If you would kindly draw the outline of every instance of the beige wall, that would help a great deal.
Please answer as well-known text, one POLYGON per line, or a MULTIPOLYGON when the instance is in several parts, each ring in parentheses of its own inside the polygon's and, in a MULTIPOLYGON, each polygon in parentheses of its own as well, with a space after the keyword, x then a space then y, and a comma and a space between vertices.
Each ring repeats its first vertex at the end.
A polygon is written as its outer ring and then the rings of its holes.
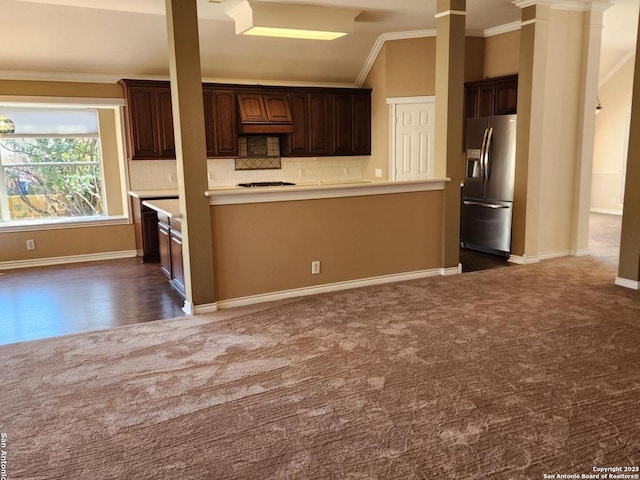
POLYGON ((364 86, 372 89, 372 133, 371 156, 364 166, 363 177, 371 180, 375 179, 375 169, 381 169, 384 180, 389 178, 389 107, 386 102, 387 94, 387 76, 386 63, 387 49, 383 48, 377 58, 366 80, 364 86))
MULTIPOLYGON (((382 169, 384 179, 389 179, 389 107, 386 102, 386 98, 413 96, 435 96, 435 56, 436 40, 434 36, 421 38, 390 41, 385 42, 363 86, 372 89, 372 154, 364 168, 363 178, 375 180, 375 169, 382 169)), ((466 47, 468 53, 465 60, 465 82, 483 78, 484 38, 466 37, 466 47)))
POLYGON ((520 29, 512 32, 487 37, 484 42, 485 46, 483 64, 484 77, 496 77, 519 73, 520 55, 520 29))
MULTIPOLYGON (((7 233, 0 230, 0 262, 16 262, 58 257, 68 257, 77 255, 102 254, 112 252, 135 252, 135 242, 133 225, 126 225, 91 227, 76 227, 7 233), (34 239, 36 243, 36 251, 27 251, 25 243, 27 239, 34 239)), ((50 82, 10 81, 0 81, 0 95, 24 96, 103 98, 122 98, 122 90, 118 84, 95 84, 50 82)), ((104 174, 108 184, 106 195, 109 213, 113 215, 126 214, 121 199, 120 162, 116 143, 119 133, 113 109, 105 109, 99 113, 101 133, 106 136, 102 138, 102 152, 104 156, 104 174)))
POLYGON ((591 206, 592 210, 622 214, 622 203, 624 166, 626 162, 625 154, 627 149, 629 118, 631 110, 632 92, 635 60, 633 56, 603 85, 599 89, 598 97, 604 107, 596 117, 596 134, 595 138, 591 206))
POLYGON ((59 97, 105 98, 123 98, 123 90, 118 84, 67 82, 23 81, 10 80, 0 80, 0 95, 42 96, 59 97))
POLYGON ((371 180, 375 179, 375 169, 381 169, 383 174, 382 179, 389 179, 389 107, 386 102, 387 98, 396 97, 419 96, 435 95, 435 37, 420 38, 389 41, 385 42, 363 86, 372 89, 372 154, 364 168, 363 177, 371 180))
POLYGON ((318 285, 378 276, 439 268, 441 261, 443 195, 441 191, 302 201, 220 206, 211 207, 212 228, 214 241, 214 269, 216 273, 216 300, 225 300, 318 285), (321 275, 311 275, 311 261, 321 260, 321 275))
POLYGON ((0 233, 0 265, 4 262, 30 261, 49 258, 83 255, 101 254, 111 252, 131 252, 135 250, 135 244, 134 233, 132 225, 126 225, 60 229, 50 230, 42 230, 8 233, 0 233), (34 251, 26 251, 26 239, 34 239, 38 248, 34 251))
POLYGON ((386 42, 384 47, 386 52, 387 89, 386 93, 387 97, 399 97, 429 95, 435 95, 435 54, 436 40, 434 36, 421 38, 390 41, 386 42))
POLYGON ((484 78, 484 69, 485 47, 486 39, 481 37, 466 37, 465 48, 465 82, 480 80, 484 78))

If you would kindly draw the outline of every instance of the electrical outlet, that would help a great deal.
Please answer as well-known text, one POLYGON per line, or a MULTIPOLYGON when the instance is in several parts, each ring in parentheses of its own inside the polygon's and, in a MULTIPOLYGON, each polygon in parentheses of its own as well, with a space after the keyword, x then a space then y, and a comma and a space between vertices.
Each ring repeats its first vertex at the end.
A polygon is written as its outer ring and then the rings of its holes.
POLYGON ((175 174, 171 173, 170 175, 169 173, 169 182, 173 184, 177 183, 177 174, 175 174))
POLYGON ((215 176, 214 172, 210 172, 209 171, 208 176, 209 181, 213 182, 215 180, 215 176))
POLYGON ((382 178, 383 175, 382 170, 383 169, 376 168, 375 171, 375 177, 378 178, 382 178))
POLYGON ((35 240, 33 239, 29 239, 27 240, 26 241, 26 247, 28 251, 36 250, 35 240))
POLYGON ((312 261, 311 266, 311 273, 315 275, 316 274, 320 274, 320 261, 312 261))

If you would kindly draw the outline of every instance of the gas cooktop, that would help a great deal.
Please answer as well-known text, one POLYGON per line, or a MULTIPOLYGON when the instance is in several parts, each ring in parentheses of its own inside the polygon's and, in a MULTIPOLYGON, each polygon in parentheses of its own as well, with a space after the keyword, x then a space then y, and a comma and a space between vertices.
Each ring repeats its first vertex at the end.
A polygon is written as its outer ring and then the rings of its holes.
POLYGON ((271 182, 257 182, 241 183, 237 185, 240 187, 244 187, 248 188, 261 187, 284 186, 294 186, 295 183, 279 181, 275 181, 271 182))

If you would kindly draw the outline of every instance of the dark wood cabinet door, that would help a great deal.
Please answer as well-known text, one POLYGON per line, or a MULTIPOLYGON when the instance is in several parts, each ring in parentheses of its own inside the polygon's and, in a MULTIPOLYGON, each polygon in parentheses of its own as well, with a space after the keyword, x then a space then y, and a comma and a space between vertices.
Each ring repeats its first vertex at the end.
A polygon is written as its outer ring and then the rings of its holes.
POLYGON ((494 85, 484 85, 479 88, 479 98, 478 115, 479 117, 490 116, 494 114, 494 91, 495 93, 494 85))
POLYGON ((229 157, 238 155, 238 145, 236 98, 235 92, 228 90, 214 90, 214 110, 213 117, 214 119, 213 130, 215 134, 215 156, 229 157))
POLYGON ((243 122, 262 123, 266 123, 268 119, 264 104, 263 96, 259 94, 239 93, 237 97, 240 110, 243 122))
POLYGON ((159 148, 160 156, 164 158, 175 158, 175 144, 173 123, 172 108, 171 92, 170 88, 158 88, 156 93, 157 97, 158 130, 159 134, 159 148))
POLYGON ((293 132, 285 136, 282 143, 282 154, 290 156, 304 156, 309 154, 309 135, 313 134, 309 124, 309 110, 308 95, 305 93, 295 93, 289 95, 289 102, 291 110, 291 115, 294 127, 293 132))
POLYGON ((333 153, 337 155, 348 155, 352 154, 353 148, 353 106, 352 95, 346 94, 336 94, 334 97, 334 125, 333 129, 334 137, 333 153))
POLYGON ((516 79, 495 83, 495 106, 494 111, 496 115, 515 114, 517 111, 517 79, 516 79))
POLYGON ((292 116, 286 94, 264 94, 263 96, 267 118, 269 122, 282 123, 292 123, 292 116))
POLYGON ((320 93, 316 94, 312 93, 308 95, 308 107, 309 113, 308 130, 308 150, 311 155, 318 156, 329 154, 331 152, 332 140, 332 125, 330 112, 332 96, 330 94, 320 93))
POLYGON ((183 254, 182 241, 182 237, 181 233, 171 228, 170 232, 171 254, 170 263, 171 261, 171 279, 174 286, 183 294, 185 290, 184 283, 183 254))
POLYGON ((479 87, 467 87, 466 91, 465 106, 465 118, 475 118, 479 116, 479 87))
POLYGON ((513 114, 517 113, 517 105, 518 75, 511 75, 502 77, 471 82, 465 84, 465 114, 466 118, 474 118, 487 116, 513 114))
POLYGON ((142 242, 143 256, 142 258, 143 262, 157 262, 159 259, 158 217, 155 211, 145 206, 141 206, 141 228, 142 242))
POLYGON ((353 153, 357 155, 371 155, 371 100, 369 95, 353 95, 353 153))
POLYGON ((215 110, 214 105, 214 95, 213 90, 203 89, 203 104, 205 119, 205 130, 206 152, 208 158, 215 156, 215 143, 214 126, 215 122, 214 113, 215 110))
POLYGON ((128 93, 129 125, 131 155, 132 159, 152 159, 160 157, 158 134, 157 109, 155 88, 151 87, 136 87, 130 89, 128 93))
POLYGON ((170 230, 169 226, 163 222, 157 222, 157 228, 159 243, 160 264, 162 272, 170 279, 172 278, 171 263, 171 253, 170 230))

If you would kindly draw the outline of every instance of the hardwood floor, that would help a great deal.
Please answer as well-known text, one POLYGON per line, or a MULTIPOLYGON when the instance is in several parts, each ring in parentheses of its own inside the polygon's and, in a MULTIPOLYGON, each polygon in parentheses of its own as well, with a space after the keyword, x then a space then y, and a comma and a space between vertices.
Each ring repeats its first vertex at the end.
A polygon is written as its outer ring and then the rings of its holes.
MULTIPOLYGON (((617 267, 619 254, 622 216, 616 215, 612 215, 596 213, 590 213, 589 253, 600 261, 613 267, 617 267)), ((463 273, 489 269, 505 267, 510 265, 506 258, 500 256, 472 250, 460 248, 460 261, 463 266, 463 273)))
POLYGON ((463 273, 496 268, 506 267, 510 265, 506 257, 468 249, 462 248, 460 250, 460 263, 462 263, 462 269, 463 273))
MULTIPOLYGON (((56 336, 111 328, 124 325, 185 316, 182 310, 183 299, 169 284, 158 263, 142 264, 135 259, 121 260, 36 268, 9 270, 0 272, 0 344, 5 344, 56 336)), ((621 217, 601 214, 591 214, 590 250, 593 256, 604 262, 617 265, 619 246, 621 217)), ((467 250, 461 250, 461 260, 464 272, 509 266, 507 260, 503 257, 467 250)), ((218 312, 221 317, 239 315, 245 312, 266 308, 275 304, 265 304, 218 312)))
POLYGON ((123 325, 184 316, 182 309, 183 299, 169 284, 167 279, 161 272, 158 264, 141 264, 135 258, 111 261, 84 263, 68 265, 7 270, 0 272, 0 344, 4 344, 81 332, 111 328, 123 325))

